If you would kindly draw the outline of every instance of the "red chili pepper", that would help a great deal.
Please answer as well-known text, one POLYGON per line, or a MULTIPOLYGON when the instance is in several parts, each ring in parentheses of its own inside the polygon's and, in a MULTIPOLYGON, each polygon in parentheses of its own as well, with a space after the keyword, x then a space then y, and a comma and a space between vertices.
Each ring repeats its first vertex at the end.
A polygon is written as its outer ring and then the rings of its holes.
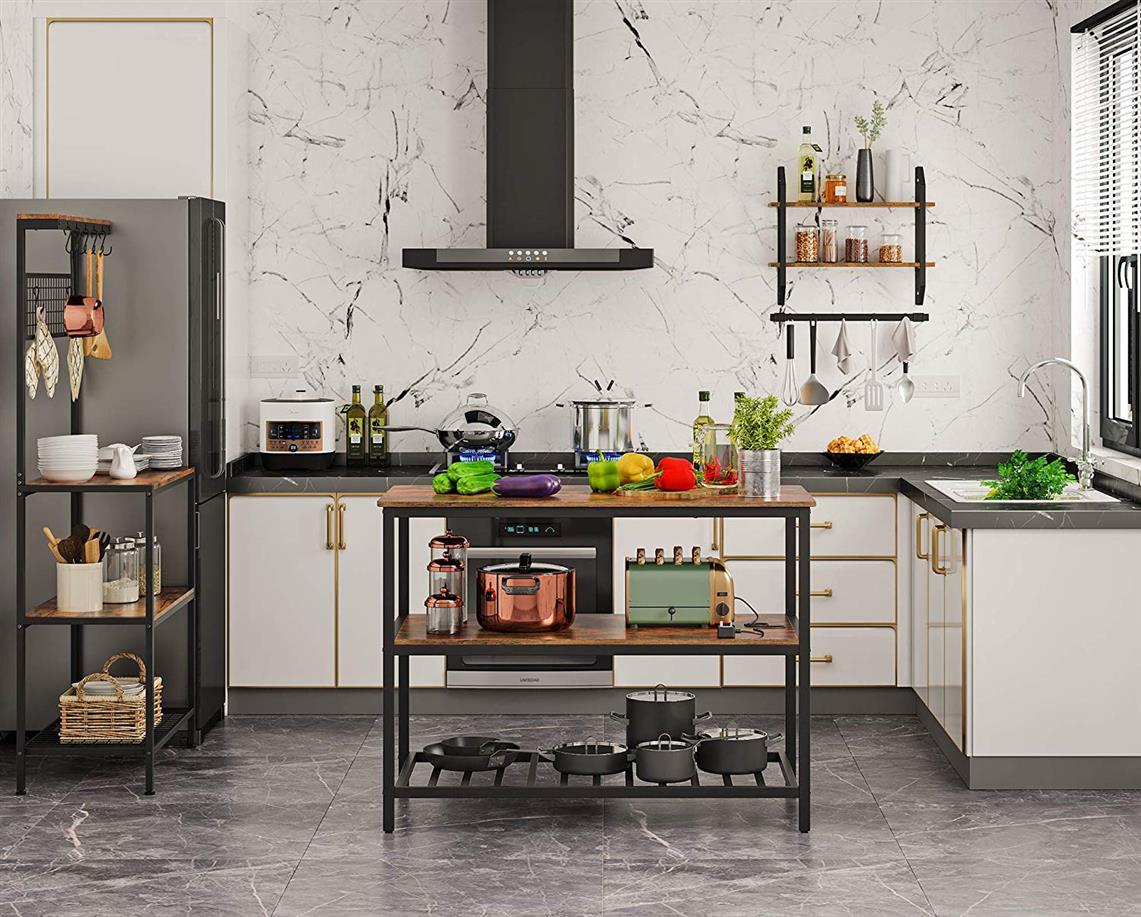
POLYGON ((687 491, 696 487, 696 476, 691 461, 667 457, 662 459, 658 464, 659 474, 655 481, 657 488, 667 491, 687 491))

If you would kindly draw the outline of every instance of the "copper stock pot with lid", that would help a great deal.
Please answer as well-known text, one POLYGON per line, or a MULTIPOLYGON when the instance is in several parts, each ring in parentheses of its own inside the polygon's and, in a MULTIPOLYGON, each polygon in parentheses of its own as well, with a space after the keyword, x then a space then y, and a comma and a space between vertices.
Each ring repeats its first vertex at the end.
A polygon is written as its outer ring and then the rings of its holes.
POLYGON ((533 563, 530 553, 522 553, 517 563, 494 564, 483 568, 478 573, 477 619, 480 625, 489 630, 512 632, 536 632, 561 630, 573 624, 575 612, 575 571, 569 567, 547 563, 533 563))

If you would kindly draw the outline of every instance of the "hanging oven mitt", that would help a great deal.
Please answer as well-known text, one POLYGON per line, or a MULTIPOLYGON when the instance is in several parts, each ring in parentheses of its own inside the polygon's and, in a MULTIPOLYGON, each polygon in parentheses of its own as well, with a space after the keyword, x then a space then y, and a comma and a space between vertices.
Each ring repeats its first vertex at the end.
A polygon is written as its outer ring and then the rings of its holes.
POLYGON ((891 339, 896 351, 896 355, 901 364, 910 362, 915 352, 915 331, 913 322, 909 317, 905 316, 892 332, 891 339))
POLYGON ((79 397, 84 367, 84 356, 81 338, 70 337, 67 352, 67 360, 71 398, 74 403, 79 397))
POLYGON ((37 309, 35 343, 36 360, 43 376, 48 397, 53 397, 59 377, 59 355, 47 325, 45 310, 42 305, 37 309))
POLYGON ((839 332, 831 353, 836 357, 838 369, 846 375, 851 373, 854 362, 848 336, 846 321, 842 319, 839 332))
POLYGON ((36 358, 36 344, 34 340, 29 344, 25 354, 24 367, 25 383, 29 399, 35 399, 37 392, 40 372, 38 362, 36 358))
MULTIPOLYGON (((105 323, 103 329, 98 335, 82 339, 84 356, 104 360, 111 360, 112 352, 106 329, 105 323)), ((103 275, 104 253, 100 251, 95 253, 95 297, 103 302, 103 275)), ((104 302, 103 309, 106 314, 106 306, 104 302)))

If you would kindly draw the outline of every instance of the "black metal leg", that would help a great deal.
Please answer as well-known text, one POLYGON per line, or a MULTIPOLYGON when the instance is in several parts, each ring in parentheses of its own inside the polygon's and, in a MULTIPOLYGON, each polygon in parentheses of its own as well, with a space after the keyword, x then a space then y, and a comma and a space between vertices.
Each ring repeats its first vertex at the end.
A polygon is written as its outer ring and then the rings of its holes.
POLYGON ((198 642, 198 582, 197 571, 198 549, 197 501, 198 495, 197 476, 195 476, 187 487, 188 539, 188 588, 195 590, 195 594, 186 607, 187 697, 192 711, 186 725, 186 742, 189 747, 196 747, 200 741, 198 702, 197 652, 198 642))
MULTIPOLYGON (((409 517, 401 517, 398 521, 398 540, 397 569, 399 573, 399 587, 397 607, 397 619, 402 622, 409 610, 409 588, 407 572, 409 568, 409 517)), ((399 762, 403 762, 407 757, 409 750, 409 658, 401 655, 398 660, 399 666, 398 710, 399 714, 398 732, 399 762)))
POLYGON ((384 833, 392 833, 394 829, 395 731, 394 653, 395 593, 394 575, 395 531, 393 511, 385 507, 383 511, 382 614, 383 633, 382 658, 383 707, 382 712, 382 817, 384 833))
POLYGON ((800 832, 810 831, 810 763, 809 759, 811 718, 810 675, 811 660, 810 563, 810 514, 808 510, 801 510, 799 526, 799 638, 799 763, 797 771, 799 790, 798 811, 800 832))
MULTIPOLYGON (((791 654, 785 656, 785 727, 784 734, 786 750, 789 758, 795 769, 797 744, 796 727, 796 672, 795 657, 791 654)), ((785 522, 785 612, 790 621, 794 619, 796 612, 796 536, 797 530, 795 517, 787 516, 785 522)))
MULTIPOLYGON (((21 621, 17 626, 16 713, 17 717, 16 736, 16 795, 26 794, 26 627, 21 621)), ((17 574, 22 584, 24 577, 23 570, 18 570, 17 574)), ((24 610, 18 607, 17 614, 23 616, 24 610)), ((17 537, 22 539, 22 534, 17 537)))
POLYGON ((146 614, 144 649, 144 662, 146 670, 145 749, 145 795, 154 795, 154 750, 155 740, 154 703, 154 649, 155 645, 154 628, 154 596, 153 592, 154 566, 154 492, 147 490, 145 497, 145 523, 144 527, 146 568, 144 578, 146 614))

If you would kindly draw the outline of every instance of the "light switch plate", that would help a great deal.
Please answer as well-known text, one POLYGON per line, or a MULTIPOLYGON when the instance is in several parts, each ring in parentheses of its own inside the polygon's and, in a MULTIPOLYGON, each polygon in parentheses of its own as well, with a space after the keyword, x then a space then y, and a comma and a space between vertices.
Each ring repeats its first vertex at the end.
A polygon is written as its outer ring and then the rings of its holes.
POLYGON ((287 378, 297 375, 298 369, 296 356, 289 355, 287 356, 250 356, 249 363, 249 374, 251 378, 287 378))
POLYGON ((915 398, 960 398, 960 375, 922 375, 912 374, 910 377, 915 387, 915 398))

